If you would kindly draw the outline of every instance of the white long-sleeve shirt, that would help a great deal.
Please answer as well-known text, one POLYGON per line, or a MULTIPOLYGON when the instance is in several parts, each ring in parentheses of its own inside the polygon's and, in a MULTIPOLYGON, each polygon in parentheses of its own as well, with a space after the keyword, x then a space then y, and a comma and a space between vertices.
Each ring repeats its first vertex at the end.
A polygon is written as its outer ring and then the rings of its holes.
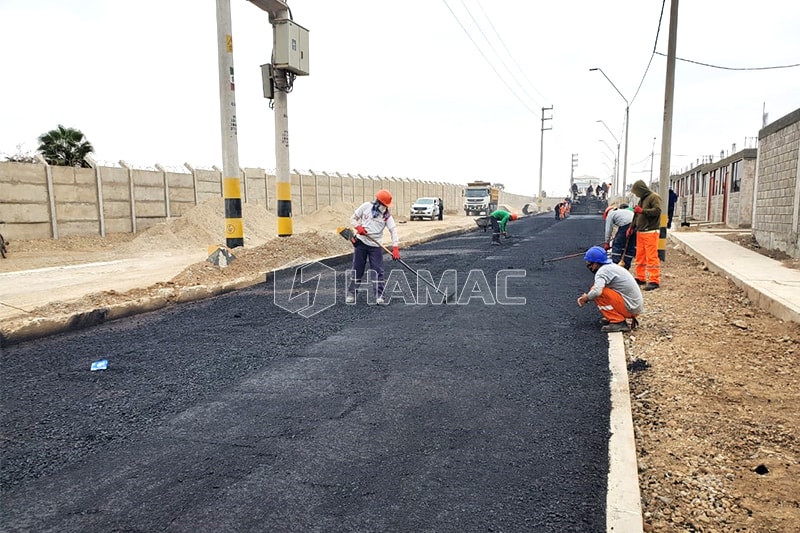
POLYGON ((359 206, 351 217, 351 225, 354 227, 360 225, 364 227, 368 234, 375 242, 360 235, 356 237, 365 244, 372 246, 379 246, 382 241, 384 229, 388 229, 392 239, 392 246, 399 246, 399 240, 395 222, 389 211, 385 214, 373 212, 373 202, 365 202, 359 206))
POLYGON ((619 227, 627 225, 631 223, 633 219, 634 213, 627 208, 623 209, 618 208, 611 211, 606 218, 604 242, 610 242, 612 231, 615 226, 619 227))

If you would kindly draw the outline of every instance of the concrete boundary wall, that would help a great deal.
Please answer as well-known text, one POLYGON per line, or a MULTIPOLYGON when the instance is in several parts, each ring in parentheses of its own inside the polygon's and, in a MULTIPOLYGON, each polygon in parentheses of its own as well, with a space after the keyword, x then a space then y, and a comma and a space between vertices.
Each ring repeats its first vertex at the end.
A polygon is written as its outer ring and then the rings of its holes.
MULTIPOLYGON (((184 171, 167 169, 157 165, 155 169, 137 169, 121 161, 121 167, 101 166, 90 168, 61 167, 39 164, 0 162, 0 220, 5 222, 2 232, 9 239, 59 238, 74 235, 105 235, 109 233, 136 233, 173 218, 178 218, 196 205, 212 198, 222 198, 222 171, 216 168, 200 169, 186 163, 184 171)), ((399 218, 406 218, 411 204, 419 197, 430 196, 442 198, 446 214, 463 214, 463 185, 389 177, 378 177, 348 174, 293 170, 291 174, 292 210, 294 215, 307 214, 341 203, 354 204, 372 200, 379 189, 389 189, 393 195, 393 213, 399 218)), ((242 202, 263 206, 273 213, 276 208, 276 176, 261 168, 242 168, 241 173, 242 202)), ((501 191, 500 202, 520 212, 525 204, 534 204, 535 198, 501 191)))
POLYGON ((768 125, 759 132, 759 151, 755 184, 753 233, 759 244, 765 248, 782 251, 793 257, 800 257, 800 176, 800 108, 768 125))

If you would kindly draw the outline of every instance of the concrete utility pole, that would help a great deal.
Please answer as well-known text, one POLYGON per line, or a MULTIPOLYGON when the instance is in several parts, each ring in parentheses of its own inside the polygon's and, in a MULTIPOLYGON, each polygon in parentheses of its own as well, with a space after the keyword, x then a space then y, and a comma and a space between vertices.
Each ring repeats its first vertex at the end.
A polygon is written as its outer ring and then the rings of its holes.
MULTIPOLYGON (((274 71, 275 89, 274 100, 274 124, 276 167, 277 225, 279 238, 293 235, 292 212, 291 179, 289 148, 288 97, 287 77, 289 73, 277 67, 274 71)), ((288 7, 275 11, 272 18, 284 20, 289 18, 288 7)))
POLYGON ((625 137, 624 142, 625 144, 624 149, 625 155, 623 167, 622 194, 622 198, 626 198, 627 176, 628 148, 629 118, 629 112, 630 104, 628 100, 604 72, 601 68, 590 68, 589 71, 599 71, 607 80, 618 93, 626 103, 625 116, 625 137))
POLYGON ((544 131, 552 129, 544 127, 545 120, 552 120, 552 117, 545 117, 545 112, 554 110, 552 106, 546 108, 542 107, 541 129, 540 138, 540 155, 539 176, 538 199, 538 209, 541 213, 542 204, 543 182, 542 184, 543 176, 543 135, 544 131))
POLYGON ((662 200, 662 209, 659 241, 658 248, 658 254, 661 261, 665 261, 666 237, 668 216, 667 211, 669 203, 669 196, 668 192, 669 186, 671 150, 672 125, 674 98, 677 30, 678 18, 678 0, 671 0, 668 47, 666 71, 664 117, 663 121, 662 134, 659 189, 659 194, 662 200))
MULTIPOLYGON (((616 160, 614 172, 614 176, 610 199, 613 200, 615 199, 618 193, 619 180, 619 170, 620 148, 620 142, 615 136, 611 130, 603 120, 597 120, 596 122, 602 123, 616 143, 617 150, 616 155, 616 160)), ((623 198, 624 196, 624 190, 623 192, 623 198)))
POLYGON ((221 129, 223 164, 222 185, 225 208, 225 228, 226 244, 228 248, 240 247, 244 245, 242 215, 240 172, 238 158, 238 147, 234 75, 232 30, 230 6, 230 0, 216 0, 220 103, 221 129))
POLYGON ((574 182, 574 171, 578 164, 578 154, 576 153, 571 155, 571 162, 570 185, 570 195, 572 192, 572 186, 574 182))
POLYGON ((272 64, 262 65, 262 73, 269 72, 269 79, 265 81, 265 97, 273 98, 276 165, 276 187, 278 227, 278 236, 283 237, 291 236, 293 232, 292 218, 291 171, 289 155, 288 94, 292 89, 295 76, 308 75, 308 30, 296 24, 292 20, 290 9, 285 0, 248 0, 268 14, 273 30, 273 45, 272 64))

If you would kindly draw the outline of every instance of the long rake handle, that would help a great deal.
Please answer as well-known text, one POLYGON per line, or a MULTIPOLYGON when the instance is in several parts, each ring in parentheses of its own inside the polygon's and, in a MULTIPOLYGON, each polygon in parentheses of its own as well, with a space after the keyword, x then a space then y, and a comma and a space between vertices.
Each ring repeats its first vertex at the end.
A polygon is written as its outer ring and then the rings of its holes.
MULTIPOLYGON (((443 295, 447 300, 451 297, 445 292, 440 291, 435 285, 420 275, 418 271, 414 269, 404 261, 401 259, 396 260, 401 263, 404 267, 416 275, 417 278, 425 283, 434 289, 438 293, 443 295)), ((378 242, 374 239, 368 235, 362 235, 364 236, 374 243, 379 246, 385 251, 390 254, 392 253, 386 246, 378 242)))

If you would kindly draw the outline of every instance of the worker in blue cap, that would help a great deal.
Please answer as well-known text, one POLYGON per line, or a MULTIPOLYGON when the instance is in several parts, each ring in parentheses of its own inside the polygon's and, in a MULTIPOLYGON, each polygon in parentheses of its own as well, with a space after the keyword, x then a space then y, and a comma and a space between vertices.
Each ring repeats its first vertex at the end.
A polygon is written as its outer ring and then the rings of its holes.
POLYGON ((637 318, 644 310, 642 293, 634 277, 628 270, 612 261, 608 256, 607 251, 600 246, 593 246, 587 250, 584 256, 587 268, 594 273, 594 283, 590 290, 579 297, 577 301, 578 306, 582 307, 590 301, 594 301, 603 316, 601 320, 603 324, 601 331, 606 332, 627 332, 638 325, 637 318), (626 321, 631 318, 631 325, 626 321))

